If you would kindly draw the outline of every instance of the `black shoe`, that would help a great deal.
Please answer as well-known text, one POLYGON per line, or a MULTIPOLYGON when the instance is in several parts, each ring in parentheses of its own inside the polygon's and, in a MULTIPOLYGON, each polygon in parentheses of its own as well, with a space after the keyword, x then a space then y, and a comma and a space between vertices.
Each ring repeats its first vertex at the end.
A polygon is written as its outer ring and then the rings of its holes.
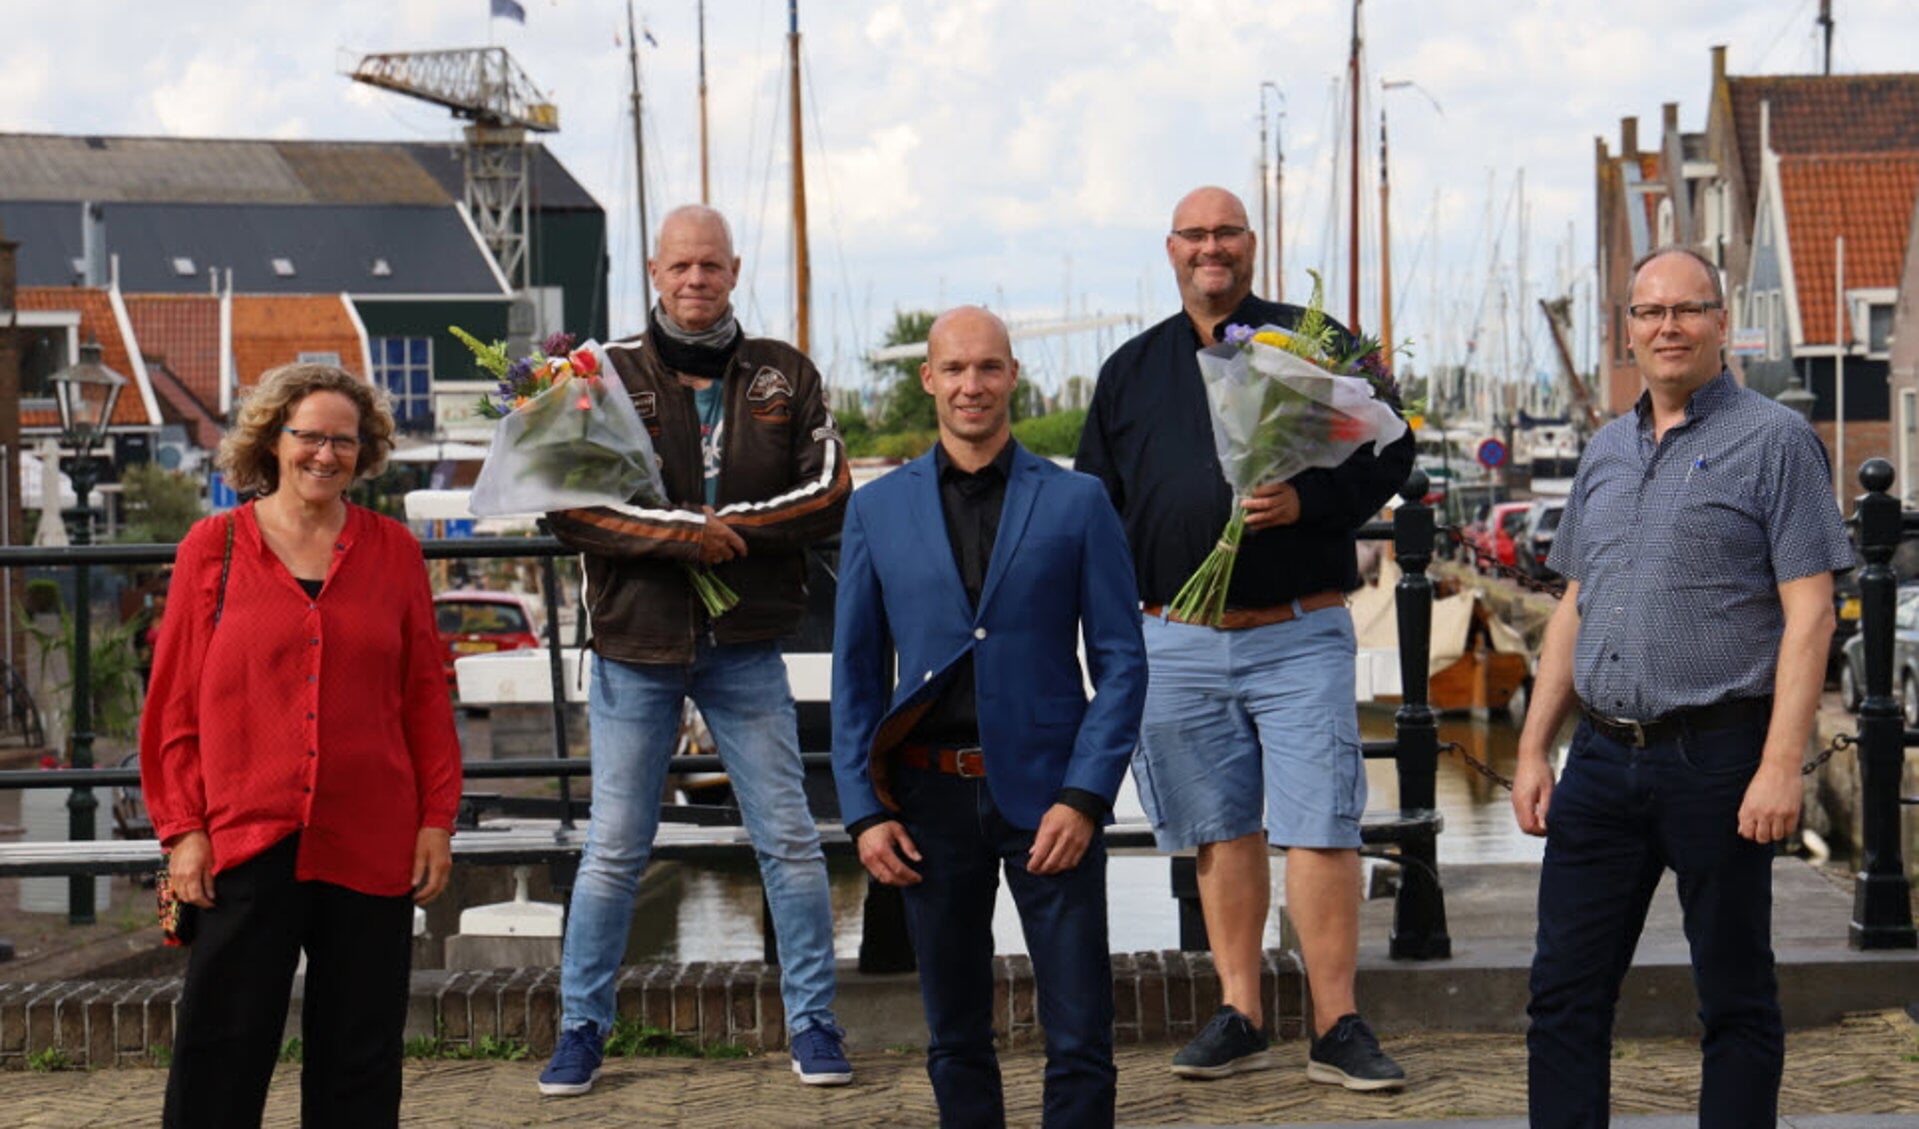
POLYGON ((1355 1013, 1343 1016, 1326 1034, 1312 1040, 1306 1074, 1312 1081, 1340 1085, 1350 1090, 1371 1091, 1403 1088, 1406 1074, 1380 1047, 1376 1037, 1363 1019, 1355 1013))
POLYGON ((1203 1030, 1173 1057, 1172 1072, 1182 1077, 1201 1079, 1217 1079, 1244 1072, 1269 1069, 1273 1066, 1266 1034, 1256 1028, 1246 1016, 1230 1006, 1221 1006, 1203 1030))

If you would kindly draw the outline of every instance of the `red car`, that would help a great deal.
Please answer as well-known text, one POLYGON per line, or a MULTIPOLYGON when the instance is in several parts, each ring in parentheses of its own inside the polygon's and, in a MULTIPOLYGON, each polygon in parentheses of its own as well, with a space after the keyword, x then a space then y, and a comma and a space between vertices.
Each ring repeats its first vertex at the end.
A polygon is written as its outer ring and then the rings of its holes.
POLYGON ((479 590, 456 590, 436 595, 434 600, 438 632, 445 650, 444 665, 449 688, 456 684, 454 660, 460 656, 539 647, 543 645, 539 636, 539 617, 531 600, 522 594, 479 590))
POLYGON ((1498 503, 1492 506, 1484 523, 1472 531, 1472 542, 1476 550, 1475 563, 1483 571, 1487 570, 1483 562, 1492 561, 1508 566, 1517 566, 1516 539, 1523 527, 1526 515, 1532 503, 1528 501, 1498 503))

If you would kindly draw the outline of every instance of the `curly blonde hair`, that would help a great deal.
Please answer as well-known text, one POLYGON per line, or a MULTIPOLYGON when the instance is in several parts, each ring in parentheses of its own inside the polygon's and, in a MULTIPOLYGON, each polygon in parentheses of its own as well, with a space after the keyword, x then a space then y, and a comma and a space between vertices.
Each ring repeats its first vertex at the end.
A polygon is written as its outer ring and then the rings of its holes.
POLYGON ((355 478, 370 479, 382 472, 393 445, 394 420, 384 391, 337 366, 296 362, 268 370, 243 401, 234 424, 219 446, 215 463, 236 491, 266 495, 278 487, 279 465, 274 448, 285 422, 300 401, 317 392, 335 392, 351 400, 359 411, 361 447, 355 467, 355 478))

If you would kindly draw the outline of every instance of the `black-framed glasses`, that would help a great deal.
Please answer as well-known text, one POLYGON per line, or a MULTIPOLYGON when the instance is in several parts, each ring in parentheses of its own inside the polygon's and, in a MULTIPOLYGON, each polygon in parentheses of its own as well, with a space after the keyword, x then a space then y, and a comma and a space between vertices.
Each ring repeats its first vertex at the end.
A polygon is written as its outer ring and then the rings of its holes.
POLYGON ((317 452, 324 446, 330 445, 337 456, 346 457, 356 456, 362 445, 362 438, 354 435, 330 435, 324 432, 291 428, 282 426, 281 431, 290 436, 307 452, 317 452))
POLYGON ((1663 324, 1669 315, 1676 321, 1682 324, 1696 323, 1710 311, 1723 308, 1723 303, 1715 301, 1705 302, 1686 302, 1667 305, 1653 303, 1637 304, 1628 307, 1628 313, 1635 324, 1648 327, 1663 324))
POLYGON ((1171 234, 1184 242, 1197 245, 1206 242, 1209 237, 1218 242, 1222 243, 1237 239, 1247 234, 1250 229, 1240 225, 1221 225, 1210 228, 1194 227, 1174 229, 1171 234))

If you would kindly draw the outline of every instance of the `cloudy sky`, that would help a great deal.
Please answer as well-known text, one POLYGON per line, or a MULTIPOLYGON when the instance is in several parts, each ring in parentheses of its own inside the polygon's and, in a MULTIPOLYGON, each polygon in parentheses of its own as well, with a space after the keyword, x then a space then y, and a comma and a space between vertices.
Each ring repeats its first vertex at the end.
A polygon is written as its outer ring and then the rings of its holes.
MULTIPOLYGON (((1345 316, 1344 258, 1332 208, 1352 7, 1342 0, 801 0, 816 357, 838 381, 860 380, 859 356, 878 342, 897 311, 978 300, 1021 320, 1101 313, 1163 318, 1177 303, 1162 243, 1172 203, 1190 186, 1216 182, 1240 192, 1258 212, 1262 82, 1283 151, 1285 283, 1289 299, 1304 296, 1309 266, 1330 274, 1333 313, 1345 316)), ((1520 0, 1367 0, 1363 12, 1364 324, 1377 322, 1377 153, 1380 106, 1391 116, 1396 335, 1411 338, 1415 367, 1460 361, 1469 329, 1497 341, 1501 322, 1533 332, 1520 301, 1568 290, 1590 299, 1594 137, 1617 143, 1621 116, 1639 115, 1642 139, 1656 144, 1661 103, 1679 102, 1683 129, 1703 129, 1712 44, 1726 44, 1733 74, 1811 73, 1819 67, 1818 0, 1520 0), (1382 79, 1416 83, 1382 95, 1382 79)), ((343 78, 362 53, 504 44, 560 108, 563 129, 547 143, 610 212, 615 332, 631 331, 640 320, 633 162, 622 0, 524 0, 526 25, 487 19, 488 0, 6 0, 0 64, 0 131, 189 136, 453 140, 458 125, 442 110, 343 78)), ((708 0, 706 18, 714 203, 733 217, 745 267, 738 305, 757 330, 791 336, 785 77, 786 4, 778 0, 708 0)), ((636 13, 658 44, 641 49, 652 214, 698 196, 696 0, 636 0, 636 13)), ((1907 70, 1919 54, 1919 0, 1835 0, 1835 72, 1907 70)), ((1046 383, 1093 369, 1125 330, 1023 343, 1027 371, 1046 383)), ((1519 372, 1548 363, 1542 336, 1514 333, 1490 358, 1519 372)))

